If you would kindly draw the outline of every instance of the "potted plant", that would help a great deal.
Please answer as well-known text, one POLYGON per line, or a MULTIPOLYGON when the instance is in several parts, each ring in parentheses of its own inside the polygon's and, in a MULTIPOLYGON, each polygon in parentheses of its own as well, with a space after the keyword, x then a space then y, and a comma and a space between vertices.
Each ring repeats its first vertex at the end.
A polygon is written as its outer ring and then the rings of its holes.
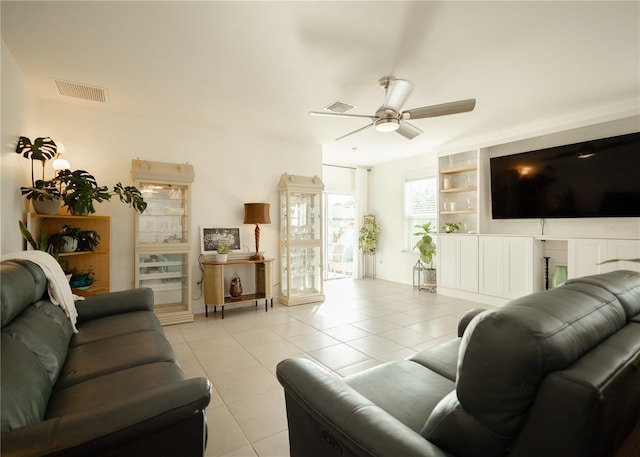
POLYGON ((448 222, 444 224, 443 229, 445 233, 455 233, 459 231, 460 229, 460 222, 455 223, 449 222, 448 222))
POLYGON ((375 216, 371 215, 366 215, 364 218, 364 222, 359 232, 359 249, 365 254, 370 254, 374 253, 377 247, 377 243, 381 230, 379 223, 375 221, 375 216))
POLYGON ((425 271, 425 284, 436 284, 436 270, 432 267, 433 257, 436 252, 436 246, 431 235, 431 222, 421 225, 416 225, 415 228, 419 228, 421 230, 413 234, 421 237, 416 243, 414 247, 415 249, 417 247, 420 252, 420 260, 429 266, 425 271))
POLYGON ((118 195, 121 201, 127 204, 140 213, 143 213, 147 206, 140 191, 134 186, 124 186, 119 182, 114 186, 111 192, 107 186, 100 186, 93 175, 84 170, 62 170, 56 178, 64 187, 62 194, 64 205, 68 207, 72 214, 77 215, 91 214, 95 212, 94 202, 109 201, 113 195, 118 195))
POLYGON ((80 290, 87 290, 92 285, 95 280, 95 274, 91 265, 87 270, 79 270, 74 267, 71 272, 70 283, 70 287, 80 290))
POLYGON ((19 224, 20 230, 22 235, 29 244, 34 250, 38 250, 49 253, 57 260, 58 256, 58 252, 50 242, 47 233, 42 233, 41 239, 38 243, 35 239, 24 223, 19 219, 19 224))
POLYGON ((21 187, 21 192, 27 199, 31 201, 36 212, 42 214, 56 214, 60 205, 61 193, 55 180, 45 180, 45 163, 57 155, 57 147, 54 141, 48 137, 44 137, 36 138, 33 144, 28 137, 21 136, 18 140, 16 148, 16 153, 23 155, 22 156, 31 160, 31 187, 21 187), (34 164, 35 160, 41 162, 42 172, 42 179, 35 180, 34 164))
POLYGON ((224 241, 221 240, 218 244, 217 248, 216 261, 222 263, 227 262, 228 256, 228 254, 230 250, 230 246, 228 242, 224 241))
POLYGON ((66 224, 58 233, 51 235, 49 241, 53 248, 57 252, 93 251, 100 242, 100 235, 94 230, 85 230, 66 224))

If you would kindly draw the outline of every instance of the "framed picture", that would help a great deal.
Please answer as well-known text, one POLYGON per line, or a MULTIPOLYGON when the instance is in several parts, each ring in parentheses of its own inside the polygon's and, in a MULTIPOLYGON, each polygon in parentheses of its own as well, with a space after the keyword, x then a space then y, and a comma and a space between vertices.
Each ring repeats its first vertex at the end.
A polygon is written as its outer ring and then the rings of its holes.
POLYGON ((229 245, 231 250, 241 250, 240 232, 240 228, 219 228, 201 227, 201 254, 210 254, 216 251, 220 241, 226 241, 229 245))

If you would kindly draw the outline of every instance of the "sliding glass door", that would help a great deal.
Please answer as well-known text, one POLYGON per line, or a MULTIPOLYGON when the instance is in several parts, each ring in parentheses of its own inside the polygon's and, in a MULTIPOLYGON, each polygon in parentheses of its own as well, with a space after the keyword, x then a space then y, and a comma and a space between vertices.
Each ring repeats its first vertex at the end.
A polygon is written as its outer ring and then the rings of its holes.
POLYGON ((326 242, 325 250, 325 279, 334 279, 352 277, 353 273, 354 257, 357 246, 357 236, 355 226, 355 195, 349 194, 325 193, 326 224, 325 226, 326 234, 324 238, 326 242))

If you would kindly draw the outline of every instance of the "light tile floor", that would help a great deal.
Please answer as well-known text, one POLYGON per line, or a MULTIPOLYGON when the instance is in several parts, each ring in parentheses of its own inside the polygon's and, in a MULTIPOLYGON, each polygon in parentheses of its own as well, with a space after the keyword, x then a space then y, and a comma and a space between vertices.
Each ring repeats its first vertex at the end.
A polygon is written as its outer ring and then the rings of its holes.
POLYGON ((404 359, 421 350, 456 336, 458 319, 469 309, 488 307, 481 304, 418 290, 410 286, 377 279, 343 279, 325 282, 326 302, 288 307, 277 303, 265 313, 262 301, 257 307, 247 304, 227 306, 224 321, 219 312, 196 316, 193 323, 168 326, 164 329, 188 377, 207 376, 213 383, 213 394, 207 413, 209 436, 206 456, 243 457, 289 457, 287 424, 283 390, 275 377, 276 364, 287 357, 303 357, 312 359, 339 376, 346 376, 385 362, 404 359))

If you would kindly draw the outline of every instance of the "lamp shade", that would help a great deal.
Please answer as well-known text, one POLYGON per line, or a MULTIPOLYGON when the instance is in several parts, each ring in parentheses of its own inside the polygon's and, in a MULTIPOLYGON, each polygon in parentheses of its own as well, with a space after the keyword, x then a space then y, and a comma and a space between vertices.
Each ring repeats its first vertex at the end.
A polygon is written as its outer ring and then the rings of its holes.
POLYGON ((245 212, 244 221, 243 223, 248 224, 271 224, 270 215, 270 203, 244 203, 245 212))

